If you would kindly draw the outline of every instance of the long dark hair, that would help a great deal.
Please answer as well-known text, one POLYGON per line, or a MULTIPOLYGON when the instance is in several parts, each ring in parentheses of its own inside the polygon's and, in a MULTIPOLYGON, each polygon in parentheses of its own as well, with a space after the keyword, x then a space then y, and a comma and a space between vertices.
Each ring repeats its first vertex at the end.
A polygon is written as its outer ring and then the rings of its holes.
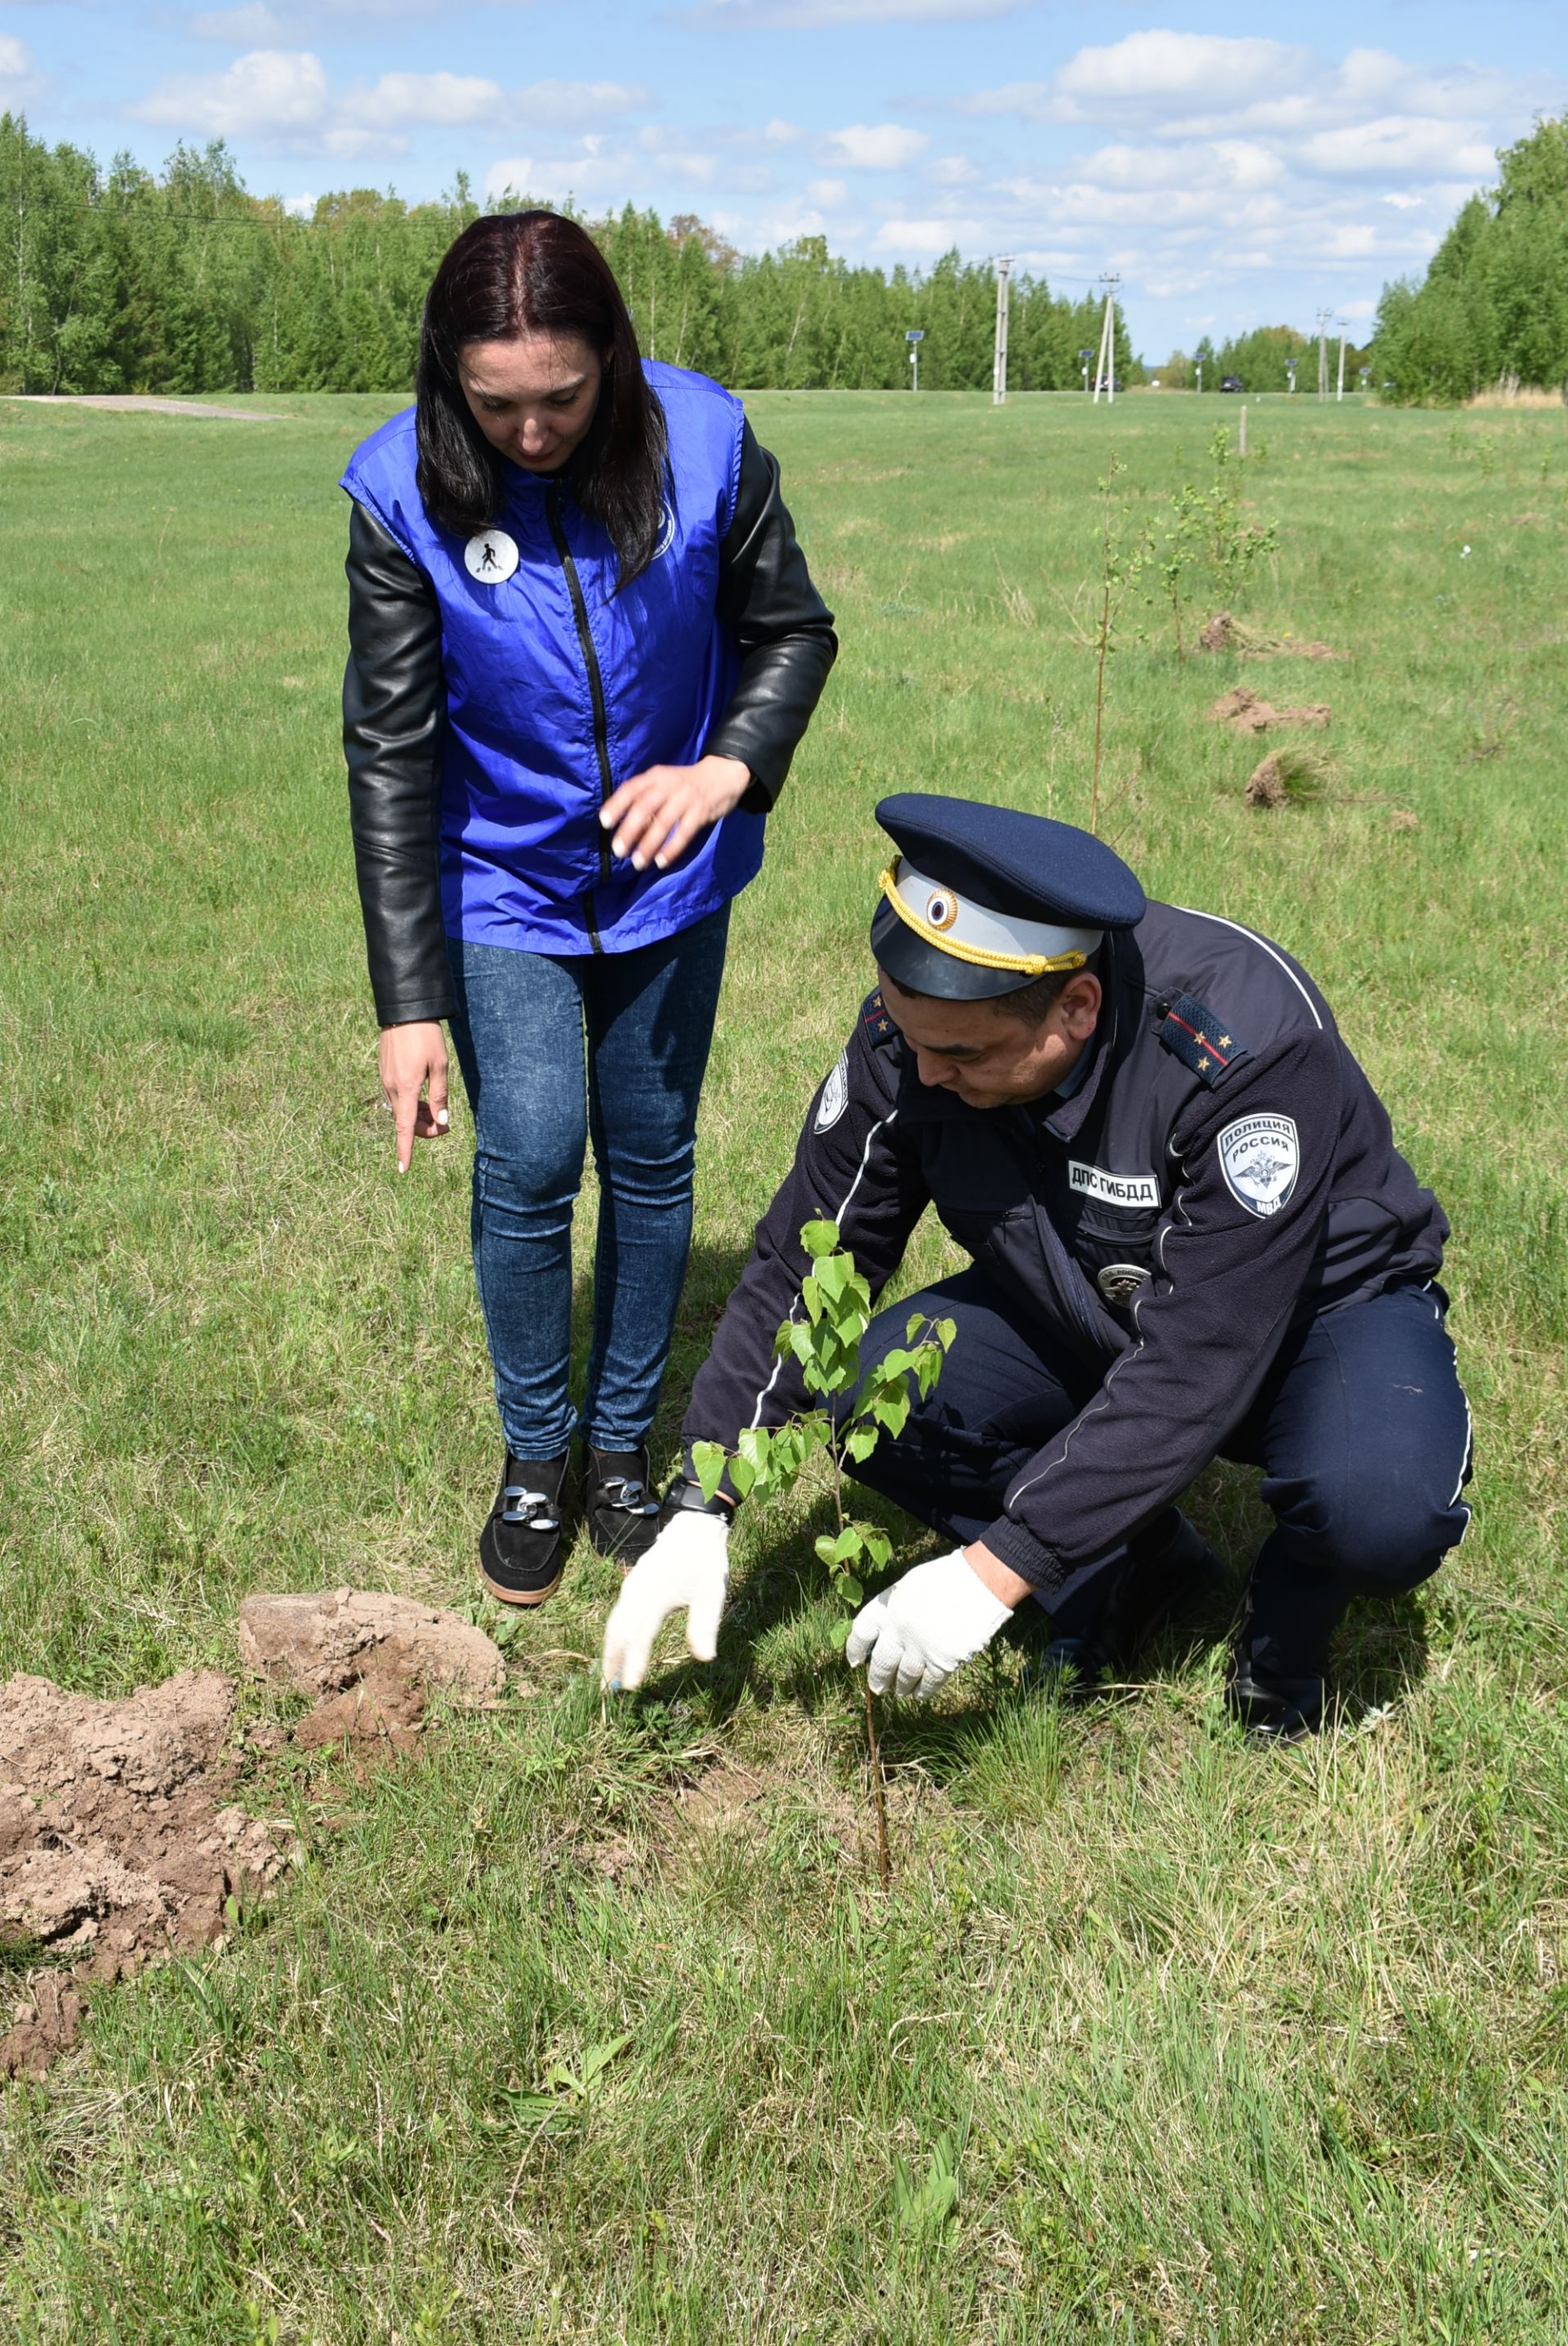
POLYGON ((593 422, 570 466, 573 489, 584 510, 603 524, 617 553, 623 588, 651 561, 663 525, 667 439, 662 412, 645 378, 632 321, 614 274, 586 231, 575 222, 544 209, 479 218, 456 240, 443 260, 425 300, 416 382, 417 485, 427 512, 438 523, 465 536, 489 525, 500 509, 506 462, 482 434, 465 402, 457 372, 458 354, 465 343, 508 340, 525 333, 580 334, 602 357, 606 372, 593 422))

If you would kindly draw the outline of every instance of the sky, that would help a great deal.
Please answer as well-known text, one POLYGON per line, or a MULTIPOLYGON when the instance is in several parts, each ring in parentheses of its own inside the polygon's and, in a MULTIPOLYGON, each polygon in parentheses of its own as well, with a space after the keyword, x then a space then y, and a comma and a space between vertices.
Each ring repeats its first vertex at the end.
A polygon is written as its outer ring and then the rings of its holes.
POLYGON ((924 266, 953 245, 969 260, 1007 253, 1066 292, 1115 271, 1134 345, 1148 359, 1257 323, 1310 324, 1321 308, 1364 333, 1386 281, 1421 269, 1465 195, 1494 176, 1494 150, 1568 106, 1568 14, 1556 0, 1320 0, 1313 8, 1222 0, 250 0, 188 9, 174 0, 0 0, 0 108, 24 112, 34 133, 158 166, 178 142, 227 141, 249 188, 307 209, 329 189, 389 187, 411 200, 442 192, 466 170, 477 192, 696 214, 747 251, 819 233, 850 260, 924 266))

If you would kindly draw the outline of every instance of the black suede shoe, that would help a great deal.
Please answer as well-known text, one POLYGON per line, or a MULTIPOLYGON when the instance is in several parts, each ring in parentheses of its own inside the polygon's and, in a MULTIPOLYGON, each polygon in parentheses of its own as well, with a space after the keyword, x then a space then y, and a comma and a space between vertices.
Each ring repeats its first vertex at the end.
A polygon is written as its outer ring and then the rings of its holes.
POLYGON ((658 1534, 661 1502, 652 1486, 647 1445, 629 1454, 605 1451, 585 1444, 585 1508, 591 1544, 597 1554, 613 1558, 627 1570, 647 1552, 658 1534))
POLYGON ((1174 1525, 1165 1537, 1134 1543, 1116 1576, 1100 1614, 1086 1635, 1055 1637, 1029 1675, 1038 1684, 1054 1676, 1066 1702, 1084 1702, 1095 1698, 1107 1673, 1113 1681, 1125 1681, 1153 1636, 1187 1589, 1220 1576, 1220 1563, 1195 1526, 1173 1508, 1174 1525))
POLYGON ((568 1461, 536 1462, 521 1459, 507 1452, 494 1508, 482 1532, 479 1545, 482 1576, 490 1593, 503 1602, 529 1607, 542 1604, 559 1584, 564 1567, 564 1530, 560 1504, 568 1461))

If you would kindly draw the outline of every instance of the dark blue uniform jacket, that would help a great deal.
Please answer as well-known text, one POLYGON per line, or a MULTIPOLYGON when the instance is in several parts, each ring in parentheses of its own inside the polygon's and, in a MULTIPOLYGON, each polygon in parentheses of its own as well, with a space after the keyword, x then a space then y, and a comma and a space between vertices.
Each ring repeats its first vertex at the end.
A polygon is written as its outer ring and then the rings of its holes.
POLYGON ((1048 1591, 1071 1569, 1115 1547, 1189 1484, 1243 1416, 1287 1333, 1303 1321, 1439 1270, 1448 1224, 1394 1147, 1389 1117, 1309 977, 1278 946, 1227 920, 1152 903, 1137 929, 1107 937, 1101 960, 1106 992, 1089 1076, 1072 1097, 983 1111, 918 1081, 914 1059, 874 994, 811 1107, 790 1173, 776 1195, 695 1385, 684 1434, 732 1447, 743 1427, 775 1424, 806 1403, 796 1363, 774 1359, 774 1331, 799 1305, 802 1224, 834 1219, 875 1295, 892 1275, 927 1206, 997 1287, 1100 1381, 1086 1406, 1021 1472, 985 1544, 1024 1578, 1048 1591))

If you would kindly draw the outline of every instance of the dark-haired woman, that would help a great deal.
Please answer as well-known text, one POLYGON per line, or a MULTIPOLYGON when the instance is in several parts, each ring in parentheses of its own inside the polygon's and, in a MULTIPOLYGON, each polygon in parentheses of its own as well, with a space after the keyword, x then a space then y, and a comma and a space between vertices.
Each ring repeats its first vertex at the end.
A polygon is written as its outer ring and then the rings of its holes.
POLYGON ((631 1564, 657 1529, 647 1444, 689 1249, 696 1115, 722 974, 729 903, 760 867, 764 825, 837 651, 831 616, 812 586, 778 482, 736 399, 704 377, 641 361, 626 307, 604 258, 580 226, 545 211, 478 219, 446 254, 425 303, 414 407, 374 434, 350 463, 350 655, 343 700, 354 847, 381 1039, 380 1071, 405 1172, 414 1142, 447 1129, 444 1020, 449 1022, 475 1120, 473 1246, 506 1447, 499 1489, 479 1542, 483 1578, 504 1602, 539 1604, 561 1578, 574 1411, 569 1393, 572 1215, 590 1135, 600 1183, 592 1340, 582 1421, 585 1514, 594 1545, 631 1564))

